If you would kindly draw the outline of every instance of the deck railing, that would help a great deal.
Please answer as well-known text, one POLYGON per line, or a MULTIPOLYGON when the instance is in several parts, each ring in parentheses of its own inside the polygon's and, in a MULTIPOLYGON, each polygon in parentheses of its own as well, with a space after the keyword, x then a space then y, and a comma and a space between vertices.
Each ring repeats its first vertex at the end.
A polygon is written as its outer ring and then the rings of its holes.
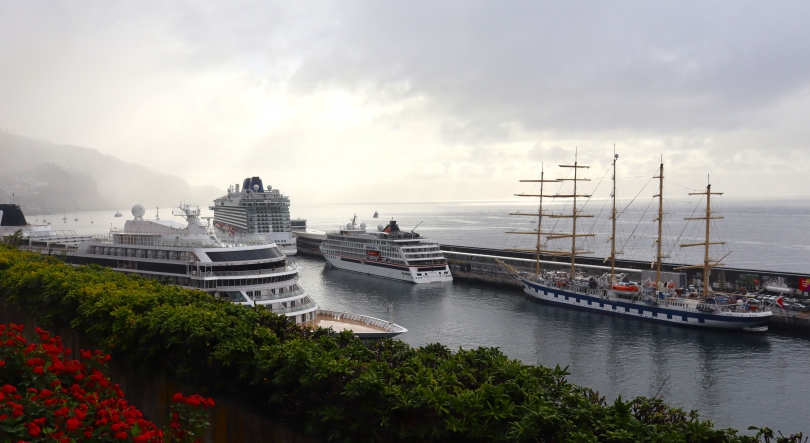
POLYGON ((301 311, 316 307, 318 306, 313 302, 311 301, 303 305, 299 305, 294 307, 290 307, 281 309, 272 309, 273 313, 287 313, 301 311))
POLYGON ((378 327, 390 332, 406 332, 407 329, 390 322, 376 318, 363 315, 343 312, 326 310, 319 310, 320 315, 353 321, 378 327))
POLYGON ((255 301, 265 301, 283 299, 302 295, 306 295, 306 292, 300 288, 294 291, 281 293, 277 294, 273 294, 254 296, 250 297, 255 301))
POLYGON ((217 241, 209 239, 180 239, 168 240, 135 235, 128 237, 122 237, 107 235, 93 235, 91 242, 106 245, 158 246, 156 247, 179 248, 227 248, 251 246, 257 246, 273 244, 272 240, 262 237, 257 237, 248 239, 244 238, 237 238, 231 239, 221 238, 217 241))

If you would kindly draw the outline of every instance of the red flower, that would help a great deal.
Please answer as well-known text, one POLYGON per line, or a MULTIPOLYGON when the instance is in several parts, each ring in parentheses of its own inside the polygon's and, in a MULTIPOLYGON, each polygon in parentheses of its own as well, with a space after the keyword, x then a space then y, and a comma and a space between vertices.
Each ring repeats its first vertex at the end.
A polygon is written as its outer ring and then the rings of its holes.
POLYGON ((183 400, 183 395, 180 393, 175 393, 172 398, 173 401, 175 402, 179 402, 183 400))
POLYGON ((69 432, 71 432, 77 429, 81 426, 81 421, 75 418, 70 418, 72 419, 68 419, 66 423, 66 427, 69 432))
POLYGON ((29 434, 35 437, 39 436, 41 432, 41 428, 34 423, 31 423, 27 424, 29 434))

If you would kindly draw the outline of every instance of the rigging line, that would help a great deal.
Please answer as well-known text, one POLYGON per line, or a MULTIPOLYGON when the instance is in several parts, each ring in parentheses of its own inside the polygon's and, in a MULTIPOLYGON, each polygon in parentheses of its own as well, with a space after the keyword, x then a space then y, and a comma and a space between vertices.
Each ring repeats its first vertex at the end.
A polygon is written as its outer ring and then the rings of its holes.
MULTIPOLYGON (((650 202, 642 215, 631 233, 626 239, 624 244, 622 245, 622 249, 625 248, 640 224, 649 209, 650 205, 651 205, 653 201, 651 198, 650 202)), ((642 187, 636 195, 625 207, 617 216, 623 214, 638 197, 644 190, 649 183, 654 179, 654 175, 649 178, 647 183, 642 187)))
MULTIPOLYGON (((681 233, 673 244, 672 248, 670 250, 667 255, 671 255, 672 251, 675 249, 675 245, 677 245, 680 241, 680 240, 690 223, 688 223, 688 222, 684 224, 684 228, 681 233)), ((690 216, 690 218, 694 217, 695 213, 698 209, 699 205, 703 198, 701 197, 692 212, 690 216)))
POLYGON ((622 245, 622 249, 624 249, 630 240, 646 214, 652 204, 654 200, 651 199, 650 202, 642 215, 631 233, 630 234, 626 239, 624 244, 622 245))
MULTIPOLYGON (((688 181, 699 185, 702 189, 703 185, 701 182, 697 182, 693 180, 686 176, 677 173, 677 172, 671 170, 667 173, 669 174, 678 176, 688 181)), ((696 188, 699 189, 701 188, 696 188)))
POLYGON ((599 187, 610 169, 612 169, 610 165, 605 171, 605 172, 600 180, 597 184, 595 188, 592 190, 590 195, 582 206, 582 210, 586 209, 585 208, 591 200, 591 199, 596 192, 596 191, 599 187))
POLYGON ((623 215, 623 214, 638 197, 644 190, 649 183, 653 180, 654 177, 650 177, 648 181, 636 195, 625 207, 619 214, 619 215, 623 215))
MULTIPOLYGON (((564 219, 558 218, 554 221, 550 231, 556 230, 558 225, 564 219)), ((560 182, 557 189, 556 193, 559 194, 562 190, 562 189, 566 182, 560 182)), ((566 199, 563 204, 561 211, 561 213, 565 212, 569 201, 566 199)), ((565 176, 566 179, 570 177, 573 172, 571 168, 565 176)), ((549 206, 554 205, 556 198, 552 197, 552 201, 549 206)), ((547 239, 544 243, 545 244, 549 243, 547 239)))
MULTIPOLYGON (((602 207, 597 215, 594 219, 591 225, 588 230, 588 232, 593 232, 594 227, 599 220, 602 214, 607 203, 611 199, 605 199, 602 207)), ((602 182, 607 173, 611 168, 613 166, 609 166, 602 178, 600 180, 596 187, 591 194, 592 196, 595 192, 598 187, 602 182)), ((590 196, 583 206, 583 211, 585 207, 590 201, 590 196)))

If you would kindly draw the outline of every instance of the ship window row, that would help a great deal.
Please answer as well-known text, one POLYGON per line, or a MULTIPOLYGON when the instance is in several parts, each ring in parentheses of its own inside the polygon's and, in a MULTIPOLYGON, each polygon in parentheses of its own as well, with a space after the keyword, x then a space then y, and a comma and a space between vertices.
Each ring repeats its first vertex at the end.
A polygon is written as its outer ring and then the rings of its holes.
POLYGON ((401 248, 405 251, 422 252, 439 252, 440 250, 438 246, 424 246, 420 247, 408 246, 404 246, 401 248))
POLYGON ((300 286, 293 284, 293 285, 276 288, 255 290, 251 291, 245 291, 246 295, 250 297, 254 300, 260 300, 264 297, 281 296, 289 295, 290 296, 295 295, 295 292, 301 290, 300 286))
POLYGON ((237 287, 263 285, 291 280, 297 278, 297 274, 288 274, 286 275, 256 278, 232 279, 200 280, 192 280, 193 287, 202 288, 225 287, 237 287))
POLYGON ((443 256, 441 253, 425 254, 409 253, 405 253, 406 258, 443 258, 443 256))
POLYGON ((212 262, 242 261, 259 260, 283 257, 285 255, 276 247, 272 247, 270 248, 255 249, 238 251, 207 251, 206 253, 212 262))
POLYGON ((293 300, 285 302, 274 303, 267 305, 262 306, 268 307, 272 310, 280 310, 288 308, 293 308, 299 306, 304 306, 313 302, 308 296, 297 300, 293 300))
MULTIPOLYGON (((374 259, 370 256, 365 252, 357 252, 350 250, 346 250, 341 248, 329 247, 324 248, 324 253, 332 255, 338 255, 343 257, 363 259, 374 259)), ((402 260, 393 257, 399 257, 396 255, 384 253, 381 255, 389 262, 402 264, 406 263, 402 260)))
POLYGON ((89 254, 122 257, 141 258, 161 260, 194 261, 198 263, 199 259, 193 252, 187 251, 180 251, 156 249, 126 248, 118 247, 96 246, 90 246, 88 249, 89 254))
MULTIPOLYGON (((347 247, 339 245, 331 245, 326 245, 330 250, 339 251, 347 256, 351 256, 364 257, 368 255, 371 250, 365 249, 358 247, 347 247), (348 254, 356 254, 354 255, 346 255, 348 254)), ((380 252, 383 257, 402 257, 402 255, 396 252, 378 251, 374 252, 380 252)))

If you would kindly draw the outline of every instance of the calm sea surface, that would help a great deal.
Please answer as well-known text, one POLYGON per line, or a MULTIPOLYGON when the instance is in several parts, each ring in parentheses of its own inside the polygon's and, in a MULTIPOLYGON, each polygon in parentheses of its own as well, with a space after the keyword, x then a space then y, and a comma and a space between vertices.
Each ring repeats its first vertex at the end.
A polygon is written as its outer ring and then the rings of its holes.
MULTIPOLYGON (((681 328, 545 305, 525 297, 519 289, 456 282, 444 284, 416 285, 374 278, 328 268, 321 259, 300 256, 301 284, 322 307, 386 318, 387 302, 395 302, 395 321, 410 330, 400 338, 414 347, 437 341, 452 348, 494 346, 523 363, 568 366, 572 382, 593 388, 609 398, 653 395, 659 391, 670 405, 696 410, 719 426, 746 430, 749 425, 766 426, 786 432, 810 431, 810 334, 794 335, 779 333, 755 334, 681 328)), ((532 228, 530 217, 509 217, 508 212, 531 211, 532 206, 520 202, 296 205, 293 200, 292 217, 308 218, 310 229, 334 230, 355 214, 372 228, 393 218, 407 230, 424 221, 416 231, 441 243, 499 248, 530 247, 532 239, 506 235, 505 230, 532 228), (371 218, 376 209, 381 218, 371 218)), ((727 244, 712 252, 720 257, 731 250, 727 264, 732 267, 810 273, 810 200, 758 201, 716 201, 712 207, 726 217, 712 228, 727 244)), ((618 237, 626 258, 652 259, 655 225, 651 219, 656 208, 645 203, 622 213, 618 237)), ((702 226, 686 224, 681 219, 702 211, 699 200, 668 202, 666 235, 673 262, 701 261, 698 253, 671 246, 700 238, 702 226)), ((69 229, 81 233, 104 233, 110 226, 121 227, 130 214, 122 208, 123 218, 113 218, 114 210, 63 214, 45 216, 55 229, 69 229)), ((583 224, 598 235, 585 246, 604 256, 609 228, 604 201, 589 203, 588 209, 600 217, 583 224)), ((171 218, 168 210, 161 210, 161 218, 171 218)), ((28 215, 34 221, 43 215, 28 215)))

